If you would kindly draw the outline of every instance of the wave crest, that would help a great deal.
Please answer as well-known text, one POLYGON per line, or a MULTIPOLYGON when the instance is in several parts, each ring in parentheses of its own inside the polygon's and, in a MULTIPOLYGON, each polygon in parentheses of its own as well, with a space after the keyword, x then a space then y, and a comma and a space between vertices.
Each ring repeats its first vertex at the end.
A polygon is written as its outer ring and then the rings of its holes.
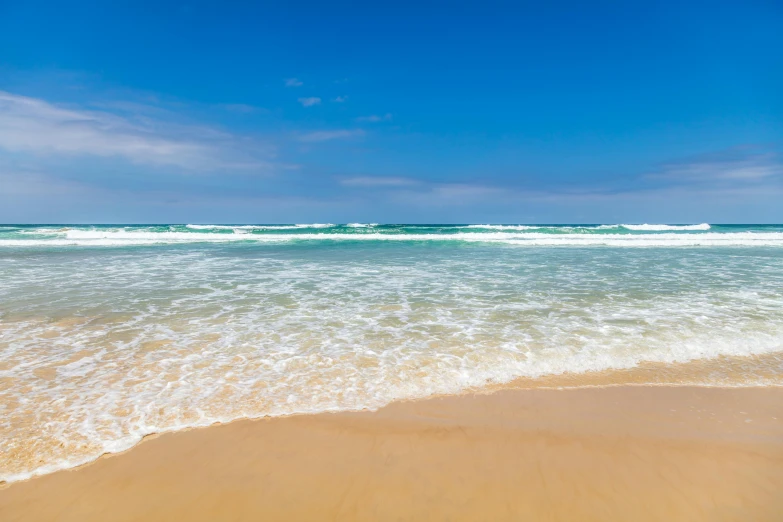
POLYGON ((710 230, 711 226, 705 222, 700 224, 684 225, 649 224, 622 224, 621 227, 634 231, 689 231, 710 230))

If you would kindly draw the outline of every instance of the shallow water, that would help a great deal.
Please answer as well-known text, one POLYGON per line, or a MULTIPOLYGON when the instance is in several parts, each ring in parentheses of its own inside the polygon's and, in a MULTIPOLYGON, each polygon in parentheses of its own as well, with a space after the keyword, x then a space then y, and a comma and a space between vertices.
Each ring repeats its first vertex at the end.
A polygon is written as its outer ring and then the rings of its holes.
POLYGON ((783 226, 650 225, 535 226, 506 225, 465 226, 313 225, 77 227, 72 226, 0 227, 0 479, 10 481, 92 460, 102 453, 127 449, 147 434, 245 417, 378 407, 393 401, 566 373, 572 386, 608 370, 675 366, 689 361, 752 360, 754 364, 712 364, 709 371, 638 373, 634 381, 744 386, 783 385, 779 354, 783 351, 783 226))

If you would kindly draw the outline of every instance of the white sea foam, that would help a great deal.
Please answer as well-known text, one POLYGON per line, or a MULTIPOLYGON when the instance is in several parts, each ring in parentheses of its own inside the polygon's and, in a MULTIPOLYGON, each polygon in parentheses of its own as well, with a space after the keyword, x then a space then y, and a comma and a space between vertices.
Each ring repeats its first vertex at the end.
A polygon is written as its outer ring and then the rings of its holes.
POLYGON ((710 230, 711 226, 705 222, 701 224, 685 225, 646 224, 622 224, 621 226, 629 230, 640 231, 691 231, 710 230))
POLYGON ((277 230, 289 230, 301 228, 304 226, 302 225, 201 225, 189 224, 185 227, 196 230, 277 230))
MULTIPOLYGON (((379 407, 397 399, 458 392, 469 387, 526 377, 633 367, 644 361, 672 363, 725 355, 748 356, 783 350, 783 275, 774 256, 724 256, 719 252, 697 250, 684 253, 641 252, 600 253, 563 251, 523 254, 516 250, 426 249, 400 245, 401 250, 369 250, 360 256, 305 255, 299 248, 287 256, 232 257, 227 249, 216 257, 184 249, 161 249, 158 254, 106 251, 91 256, 37 258, 34 264, 0 262, 4 283, 0 288, 0 377, 14 384, 0 390, 0 403, 9 404, 0 423, 0 438, 7 449, 0 457, 0 479, 11 481, 84 463, 103 453, 125 450, 149 434, 247 417, 379 407)), ((768 384, 764 376, 747 375, 745 385, 768 384)))
POLYGON ((213 225, 191 224, 186 225, 187 228, 198 230, 287 230, 309 228, 319 229, 324 228, 334 227, 335 225, 327 223, 316 223, 312 224, 277 225, 213 225))
POLYGON ((493 225, 487 224, 483 225, 477 224, 467 225, 467 228, 476 229, 499 230, 533 230, 545 228, 552 228, 550 227, 539 226, 525 225, 493 225))
POLYGON ((616 224, 594 225, 492 225, 468 225, 469 228, 500 230, 539 230, 544 229, 567 230, 581 229, 586 230, 606 230, 610 229, 623 228, 634 231, 695 231, 708 230, 712 227, 706 223, 701 224, 687 225, 646 224, 616 224))
POLYGON ((51 228, 35 227, 37 228, 25 229, 21 229, 16 232, 26 235, 48 235, 57 234, 68 230, 68 227, 51 228))
MULTIPOLYGON (((412 244, 390 243, 388 249, 365 248, 350 256, 337 249, 281 249, 268 257, 227 248, 214 255, 199 249, 161 248, 155 251, 107 250, 70 256, 33 254, 34 263, 20 263, 18 253, 0 257, 0 378, 12 384, 0 389, 0 404, 7 405, 0 422, 4 451, 0 456, 0 480, 12 481, 84 463, 103 453, 125 450, 149 434, 247 417, 380 407, 396 399, 460 392, 466 388, 525 377, 633 367, 645 361, 671 363, 729 355, 757 355, 783 351, 783 278, 777 253, 726 255, 722 250, 599 251, 448 248, 423 249, 412 244)), ((240 236, 232 233, 106 231, 81 229, 62 232, 60 241, 134 243, 140 234, 179 238, 185 236, 240 236)), ((611 235, 611 240, 678 241, 744 234, 756 238, 764 233, 611 235)), ((463 233, 471 237, 489 235, 506 244, 531 233, 463 233)), ((741 376, 743 385, 781 383, 763 374, 741 376)), ((532 241, 549 241, 563 236, 534 233, 532 241)), ((600 239, 604 236, 565 235, 568 241, 600 239)), ((352 240, 372 236, 394 237, 373 232, 353 234, 352 240)), ((332 237, 335 233, 282 235, 332 237)), ((723 384, 720 374, 704 384, 723 384)))
POLYGON ((516 230, 520 231, 533 230, 605 230, 618 228, 623 225, 536 225, 495 225, 487 224, 483 225, 477 224, 467 225, 467 228, 474 229, 499 230, 516 230))
POLYGON ((284 234, 241 234, 237 229, 230 233, 178 232, 167 231, 159 232, 118 229, 68 229, 56 232, 58 237, 51 239, 0 239, 0 247, 49 246, 107 246, 194 243, 221 243, 239 241, 250 241, 262 243, 276 243, 298 241, 395 241, 475 242, 494 243, 521 246, 564 246, 661 247, 732 246, 754 246, 777 247, 783 246, 783 232, 728 232, 724 233, 706 232, 695 234, 670 233, 644 234, 581 234, 573 233, 551 234, 539 232, 465 232, 445 234, 435 233, 392 233, 374 232, 361 234, 334 232, 284 234))

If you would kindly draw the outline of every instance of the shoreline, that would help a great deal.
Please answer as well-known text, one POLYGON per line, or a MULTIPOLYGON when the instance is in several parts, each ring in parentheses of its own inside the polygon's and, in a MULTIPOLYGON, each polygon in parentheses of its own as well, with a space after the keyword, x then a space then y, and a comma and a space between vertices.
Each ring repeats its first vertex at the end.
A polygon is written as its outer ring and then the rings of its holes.
MULTIPOLYGON (((273 520, 320 519, 319 513, 334 512, 343 520, 450 517, 455 520, 473 520, 482 513, 495 519, 514 519, 527 512, 535 520, 590 519, 602 511, 607 519, 644 519, 639 510, 653 499, 671 520, 711 520, 702 500, 712 498, 713 508, 723 505, 723 496, 739 501, 741 519, 773 520, 783 514, 783 500, 773 493, 783 489, 783 387, 707 387, 633 384, 560 389, 509 389, 397 401, 375 411, 323 413, 247 419, 145 436, 140 443, 120 453, 106 454, 87 464, 6 484, 0 490, 0 511, 9 520, 127 520, 184 518, 206 520, 206 504, 223 506, 211 519, 229 516, 241 520, 262 517, 273 520), (603 486, 562 513, 555 497, 593 488, 595 479, 603 486), (370 484, 341 508, 334 502, 356 488, 356 482, 370 484), (142 513, 132 507, 142 499, 156 507, 142 513), (531 492, 546 496, 560 492, 542 505, 531 492), (474 500, 459 508, 457 492, 474 500), (230 498, 242 500, 236 511, 224 503, 230 498), (379 498, 395 498, 378 508, 379 498), (601 502, 602 494, 617 502, 601 502), (502 505, 511 510, 491 511, 502 505), (78 491, 78 506, 71 503, 78 491)), ((660 520, 664 513, 652 509, 649 520, 660 520)))
POLYGON ((182 426, 146 434, 131 445, 118 451, 108 451, 80 463, 67 465, 18 479, 0 482, 0 491, 15 484, 61 472, 80 469, 101 459, 123 454, 137 447, 149 438, 231 424, 237 422, 344 413, 372 413, 398 403, 407 403, 454 397, 488 394, 513 390, 582 390, 624 387, 698 388, 711 389, 744 389, 783 388, 783 380, 773 371, 777 368, 783 374, 783 351, 744 356, 722 356, 674 363, 643 361, 634 367, 577 373, 550 374, 537 377, 520 377, 508 382, 490 382, 478 387, 469 387, 454 393, 439 393, 422 397, 399 398, 377 408, 293 412, 279 415, 243 416, 223 421, 219 420, 208 424, 182 426), (734 378, 713 383, 707 381, 715 378, 716 372, 734 378), (748 384, 749 374, 766 381, 748 384))
POLYGON ((718 385, 662 383, 609 383, 605 384, 591 384, 568 386, 545 385, 526 387, 518 387, 500 386, 482 389, 471 389, 451 394, 437 394, 425 397, 398 399, 377 409, 365 408, 360 409, 312 412, 298 412, 281 415, 267 415, 256 417, 240 417, 223 422, 219 421, 203 425, 193 425, 150 433, 142 436, 140 440, 127 448, 118 451, 102 453, 96 457, 81 463, 62 467, 41 473, 36 473, 24 478, 8 481, 0 481, 0 492, 16 484, 24 483, 58 473, 76 471, 92 465, 101 460, 126 454, 149 440, 164 436, 230 425, 240 422, 254 422, 314 416, 350 414, 372 414, 396 404, 404 404, 448 398, 455 398, 471 396, 489 395, 505 391, 562 391, 595 390, 625 388, 681 389, 730 390, 778 389, 783 391, 783 384, 761 385, 718 385))

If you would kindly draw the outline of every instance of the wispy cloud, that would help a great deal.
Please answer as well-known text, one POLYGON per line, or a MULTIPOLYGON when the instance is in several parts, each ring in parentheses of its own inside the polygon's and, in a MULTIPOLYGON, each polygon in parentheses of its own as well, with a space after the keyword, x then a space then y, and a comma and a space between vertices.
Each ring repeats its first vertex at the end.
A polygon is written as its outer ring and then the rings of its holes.
POLYGON ((414 179, 401 177, 367 176, 360 176, 356 177, 343 178, 339 180, 340 184, 345 186, 362 187, 409 187, 418 185, 422 182, 414 179))
MULTIPOLYGON (((676 210, 680 216, 699 216, 698 208, 729 209, 734 205, 744 214, 753 201, 759 204, 759 215, 769 211, 769 202, 783 196, 783 163, 777 153, 761 146, 743 146, 663 164, 657 172, 635 177, 630 185, 620 186, 609 183, 587 187, 562 186, 525 188, 498 184, 413 181, 406 178, 381 178, 365 177, 340 180, 341 184, 367 187, 384 186, 395 189, 384 194, 392 201, 429 208, 439 207, 454 208, 476 205, 495 205, 500 208, 504 206, 549 204, 588 208, 592 212, 601 212, 600 206, 623 208, 627 212, 641 211, 636 206, 646 206, 649 215, 664 215, 668 212, 676 210), (669 209, 661 214, 660 205, 669 209)), ((680 219, 683 223, 693 219, 709 220, 703 217, 680 219)))
POLYGON ((285 86, 290 87, 298 87, 303 85, 303 82, 296 78, 289 78, 284 80, 285 86))
POLYGON ((373 122, 392 121, 392 114, 387 113, 383 115, 374 115, 364 116, 356 118, 356 121, 363 122, 373 122))
POLYGON ((300 97, 302 98, 298 98, 298 100, 303 106, 304 107, 309 107, 320 104, 321 102, 321 98, 319 97, 300 97))
POLYGON ((207 127, 177 125, 146 117, 135 120, 109 112, 59 106, 43 100, 0 91, 0 149, 36 156, 62 155, 81 156, 118 157, 133 163, 151 165, 166 165, 197 170, 225 168, 265 168, 270 166, 266 158, 260 160, 259 152, 268 157, 268 147, 259 143, 250 144, 234 135, 207 127))
POLYGON ((300 135, 297 139, 302 142, 320 142, 341 139, 348 139, 364 136, 364 131, 360 129, 354 129, 350 130, 344 129, 342 130, 316 131, 300 135))
POLYGON ((775 152, 751 146, 744 146, 664 164, 658 171, 648 175, 648 179, 661 181, 671 184, 703 184, 710 183, 724 185, 743 185, 776 182, 783 181, 783 162, 775 152))
POLYGON ((332 101, 336 103, 343 103, 347 101, 348 97, 349 96, 336 96, 332 101))
MULTIPOLYGON (((438 205, 505 199, 516 192, 502 187, 469 183, 449 183, 435 182, 399 176, 359 176, 337 179, 342 186, 369 189, 376 189, 380 188, 393 189, 389 193, 394 200, 425 203, 429 201, 438 205)), ((516 193, 517 198, 520 193, 516 193)))

